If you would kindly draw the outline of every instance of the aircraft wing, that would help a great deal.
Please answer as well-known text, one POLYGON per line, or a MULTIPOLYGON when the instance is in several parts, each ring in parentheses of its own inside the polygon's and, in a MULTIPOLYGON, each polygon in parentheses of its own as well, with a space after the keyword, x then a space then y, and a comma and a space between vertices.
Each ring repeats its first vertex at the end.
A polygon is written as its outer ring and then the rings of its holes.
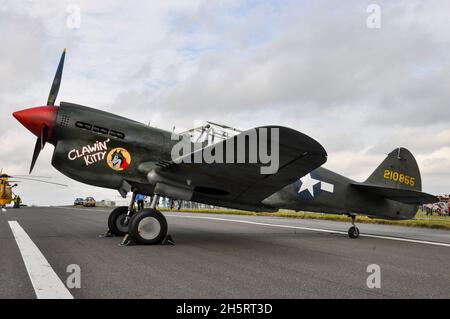
MULTIPOLYGON (((249 135, 252 130, 243 132, 227 140, 211 145, 192 153, 183 156, 177 160, 178 164, 170 161, 163 161, 156 163, 156 167, 148 174, 148 178, 152 184, 158 184, 170 186, 162 188, 166 190, 172 186, 177 188, 183 194, 183 189, 192 191, 192 200, 206 197, 215 200, 218 206, 222 203, 237 203, 233 207, 239 207, 253 209, 263 200, 277 191, 324 164, 327 158, 327 153, 319 143, 310 137, 293 129, 277 126, 268 126, 252 129, 257 132, 258 141, 261 139, 261 129, 278 129, 278 136, 270 135, 266 144, 279 143, 279 161, 278 170, 272 174, 261 174, 261 168, 269 166, 259 160, 254 163, 237 163, 237 154, 234 154, 233 163, 194 163, 195 156, 207 154, 218 154, 220 148, 227 150, 232 139, 235 146, 239 143, 239 139, 249 135)), ((245 147, 245 159, 251 158, 251 154, 250 147, 245 147)), ((260 152, 259 142, 256 151, 260 152)), ((185 199, 181 195, 177 198, 185 199)))

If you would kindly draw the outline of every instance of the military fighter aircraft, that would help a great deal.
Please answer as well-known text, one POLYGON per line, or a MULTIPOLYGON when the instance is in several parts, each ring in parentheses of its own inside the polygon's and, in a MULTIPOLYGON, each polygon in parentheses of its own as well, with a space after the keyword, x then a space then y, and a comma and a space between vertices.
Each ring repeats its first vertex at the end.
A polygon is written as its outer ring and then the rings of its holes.
POLYGON ((186 152, 180 152, 175 160, 172 152, 183 137, 174 138, 172 133, 93 108, 65 102, 55 107, 56 98, 60 86, 66 50, 63 51, 46 105, 14 112, 13 116, 37 137, 31 163, 30 174, 42 149, 47 142, 55 145, 51 164, 64 175, 83 183, 118 190, 123 197, 131 191, 133 196, 129 207, 118 207, 111 212, 108 221, 110 232, 118 236, 128 236, 135 244, 160 244, 166 236, 168 228, 166 218, 156 209, 160 196, 238 209, 265 212, 272 212, 283 209, 348 215, 352 220, 352 226, 348 232, 349 238, 357 238, 360 230, 354 225, 356 213, 378 218, 401 220, 414 218, 420 204, 435 202, 437 198, 421 191, 421 178, 418 166, 412 154, 406 148, 398 148, 392 151, 366 181, 360 183, 321 167, 327 161, 327 152, 317 141, 295 130, 280 126, 260 127, 242 132, 230 138, 186 152), (266 138, 266 144, 257 144, 257 148, 244 144, 244 154, 233 154, 231 159, 209 163, 194 161, 197 155, 211 154, 216 157, 224 149, 236 151, 236 144, 240 138, 244 140, 255 135, 260 142, 266 138), (254 161, 249 161, 265 145, 273 152, 278 149, 278 169, 268 174, 262 174, 262 167, 268 162, 259 157, 254 161), (138 193, 153 196, 150 208, 137 212, 133 211, 134 196, 138 193), (277 134, 268 134, 266 130, 275 130, 277 134), (240 155, 245 161, 238 161, 240 155))

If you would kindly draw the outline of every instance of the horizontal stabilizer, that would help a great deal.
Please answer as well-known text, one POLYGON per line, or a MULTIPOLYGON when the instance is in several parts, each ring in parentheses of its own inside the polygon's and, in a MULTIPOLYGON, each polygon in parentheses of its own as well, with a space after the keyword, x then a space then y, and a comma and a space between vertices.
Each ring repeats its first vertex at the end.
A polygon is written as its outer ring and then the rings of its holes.
POLYGON ((439 200, 437 197, 427 193, 410 189, 395 188, 383 186, 373 185, 367 184, 361 183, 363 184, 351 184, 356 188, 385 198, 400 202, 407 204, 415 205, 419 205, 438 202, 439 200))

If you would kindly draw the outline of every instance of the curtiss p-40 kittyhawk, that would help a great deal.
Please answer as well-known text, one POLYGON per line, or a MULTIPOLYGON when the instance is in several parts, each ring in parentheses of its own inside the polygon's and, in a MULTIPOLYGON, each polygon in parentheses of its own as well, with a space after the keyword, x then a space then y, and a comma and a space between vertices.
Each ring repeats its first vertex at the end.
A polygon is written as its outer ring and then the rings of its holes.
POLYGON ((239 133, 215 143, 192 147, 192 141, 184 141, 184 136, 174 137, 173 133, 113 114, 89 107, 63 102, 57 107, 55 103, 61 80, 65 55, 65 50, 61 57, 46 105, 30 108, 13 113, 14 117, 37 137, 31 163, 30 174, 41 150, 47 142, 55 145, 51 164, 63 174, 82 183, 118 190, 124 198, 129 191, 133 193, 132 204, 136 193, 152 196, 150 208, 135 212, 132 205, 113 209, 108 220, 108 226, 111 233, 118 236, 127 236, 136 244, 160 244, 166 236, 168 228, 166 218, 156 209, 160 196, 231 208, 263 212, 273 212, 284 209, 348 215, 353 221, 348 233, 350 238, 358 238, 359 231, 354 222, 357 213, 376 218, 399 220, 414 218, 420 204, 435 202, 437 198, 421 191, 421 178, 418 166, 412 154, 406 148, 398 148, 392 151, 374 172, 363 182, 358 182, 321 167, 327 160, 327 152, 316 140, 295 130, 280 126, 259 127, 239 133), (267 155, 271 155, 276 163, 276 169, 269 170, 267 155), (207 161, 208 156, 217 160, 207 161))

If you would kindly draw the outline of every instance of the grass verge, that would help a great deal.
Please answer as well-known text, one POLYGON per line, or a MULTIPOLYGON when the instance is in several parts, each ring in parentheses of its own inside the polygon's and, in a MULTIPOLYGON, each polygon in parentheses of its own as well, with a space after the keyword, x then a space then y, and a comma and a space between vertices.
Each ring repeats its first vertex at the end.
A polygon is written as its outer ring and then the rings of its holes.
MULTIPOLYGON (((263 216, 282 217, 304 219, 311 219, 326 220, 350 223, 350 218, 344 215, 340 215, 304 212, 282 211, 271 213, 262 213, 237 210, 219 209, 182 209, 182 211, 166 209, 160 209, 164 211, 181 212, 211 214, 243 215, 252 216, 263 216)), ((379 219, 374 219, 364 216, 358 215, 357 219, 357 223, 391 225, 426 228, 450 230, 450 217, 439 217, 433 216, 429 218, 425 217, 423 213, 419 211, 414 220, 406 220, 398 221, 379 219)))

